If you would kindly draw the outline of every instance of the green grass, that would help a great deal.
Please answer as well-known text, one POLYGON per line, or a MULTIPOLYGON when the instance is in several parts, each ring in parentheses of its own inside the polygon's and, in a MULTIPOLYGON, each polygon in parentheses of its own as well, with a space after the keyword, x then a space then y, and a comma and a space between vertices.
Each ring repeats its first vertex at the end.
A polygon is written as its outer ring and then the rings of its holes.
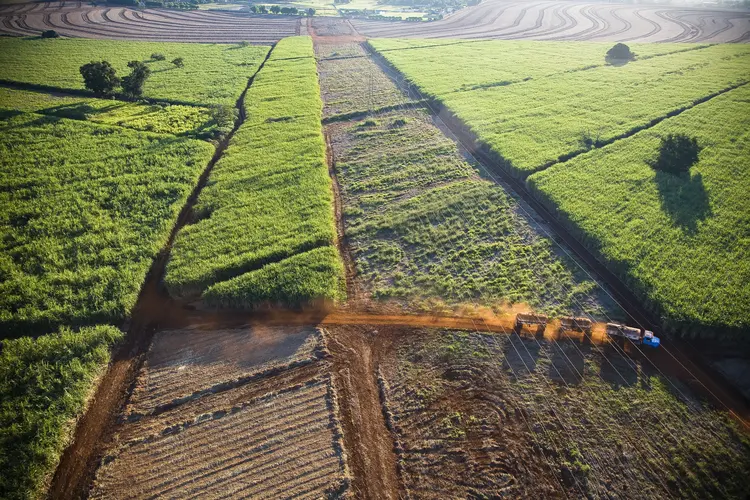
POLYGON ((153 258, 164 246, 180 210, 213 152, 211 144, 195 140, 132 131, 77 121, 33 114, 22 114, 0 120, 0 242, 0 335, 54 330, 59 325, 120 322, 129 315, 153 258))
POLYGON ((124 127, 138 130, 179 135, 204 136, 211 136, 216 127, 211 121, 210 109, 183 105, 151 105, 103 99, 54 95, 46 93, 0 88, 0 109, 37 113, 124 127))
POLYGON ((533 175, 527 181, 534 192, 557 210, 561 218, 620 275, 624 278, 650 308, 664 316, 669 328, 704 335, 710 330, 730 329, 738 333, 750 327, 750 236, 750 209, 747 204, 750 180, 750 89, 744 86, 708 101, 633 136, 533 175), (702 150, 689 175, 682 177, 656 172, 649 163, 658 156, 659 139, 670 133, 683 133, 697 138, 702 150))
MULTIPOLYGON (((513 175, 524 177, 554 162, 586 150, 584 136, 604 142, 649 125, 654 120, 690 105, 695 101, 733 85, 750 80, 747 69, 750 64, 750 49, 741 45, 721 45, 632 62, 624 66, 607 66, 556 75, 502 86, 463 92, 438 93, 437 98, 454 114, 495 154, 506 162, 513 175)), ((452 45, 471 54, 473 44, 452 45)), ((385 57, 390 58, 409 50, 385 52, 385 57)), ((450 65, 439 66, 449 76, 454 74, 450 65)), ((495 42, 496 50, 502 51, 504 42, 495 42)), ((541 65, 553 56, 541 55, 541 65)), ((537 61, 529 56, 529 65, 537 61)), ((422 67, 429 67, 420 59, 422 67)))
POLYGON ((480 177, 474 167, 462 158, 453 142, 447 139, 423 111, 384 113, 373 119, 337 124, 333 136, 337 173, 342 189, 347 236, 357 264, 358 278, 375 299, 398 302, 409 308, 430 308, 436 300, 450 306, 476 303, 491 307, 511 303, 524 302, 543 311, 559 314, 582 310, 600 316, 604 307, 610 315, 617 313, 596 294, 594 283, 574 274, 575 265, 556 255, 552 244, 519 209, 517 203, 502 187, 480 177), (405 120, 405 124, 397 126, 397 120, 405 120))
MULTIPOLYGON (((241 276, 225 285, 212 287, 210 295, 213 304, 238 304, 238 296, 253 301, 284 297, 283 290, 290 290, 291 295, 279 302, 305 302, 299 294, 291 290, 277 270, 282 269, 321 283, 320 270, 313 273, 292 269, 298 264, 309 267, 311 258, 320 258, 318 269, 327 268, 332 274, 324 279, 327 291, 323 293, 318 285, 298 283, 296 290, 307 290, 316 294, 305 299, 313 300, 319 297, 339 298, 343 295, 341 266, 331 266, 330 252, 310 252, 305 261, 290 258, 321 247, 332 247, 336 236, 333 215, 333 197, 325 159, 325 146, 321 130, 321 103, 311 40, 306 37, 292 37, 280 42, 248 91, 245 101, 248 118, 234 135, 224 156, 216 165, 196 205, 197 222, 184 228, 177 236, 167 268, 165 280, 171 294, 178 296, 196 296, 217 283, 241 276), (279 282, 276 292, 265 284, 263 291, 241 290, 241 286, 272 275, 279 282), (268 267, 279 261, 281 266, 268 267)), ((243 306, 252 307, 255 303, 249 302, 243 306)))
POLYGON ((76 419, 82 415, 95 387, 97 379, 103 372, 110 358, 110 348, 123 336, 119 330, 110 326, 95 326, 74 332, 66 328, 38 339, 24 338, 3 341, 0 357, 0 471, 0 497, 7 499, 41 498, 63 451, 70 441, 76 419))
MULTIPOLYGON (((440 97, 447 93, 506 85, 510 83, 605 65, 605 55, 613 43, 574 42, 559 43, 532 41, 480 41, 405 39, 375 39, 368 41, 370 45, 385 56, 410 81, 431 97, 440 97)), ((680 51, 692 50, 708 46, 695 44, 629 44, 632 50, 642 59, 680 51)))
POLYGON ((0 43, 0 80, 4 80, 58 88, 79 90, 83 89, 83 80, 79 72, 80 66, 92 61, 105 60, 111 62, 121 77, 128 74, 127 62, 133 60, 146 61, 152 72, 144 87, 144 96, 153 99, 197 105, 214 105, 219 104, 233 106, 246 86, 248 78, 253 75, 268 52, 269 47, 188 43, 61 39, 1 38, 0 43), (177 57, 184 58, 185 68, 175 68, 170 61, 177 57), (163 61, 150 61, 151 53, 162 53, 167 58, 163 61))

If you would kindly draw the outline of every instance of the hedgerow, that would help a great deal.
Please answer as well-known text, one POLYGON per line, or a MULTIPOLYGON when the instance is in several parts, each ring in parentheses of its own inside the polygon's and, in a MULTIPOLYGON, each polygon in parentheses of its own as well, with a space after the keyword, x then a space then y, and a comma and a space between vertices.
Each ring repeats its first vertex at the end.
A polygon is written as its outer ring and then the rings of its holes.
POLYGON ((72 437, 75 422, 82 414, 99 378, 109 361, 111 347, 122 338, 122 333, 113 326, 94 326, 75 331, 65 328, 56 333, 34 339, 26 337, 14 340, 4 340, 0 354, 0 471, 0 497, 7 499, 40 498, 58 463, 60 456, 72 437))
MULTIPOLYGON (((246 120, 233 137, 224 155, 212 171, 208 184, 199 197, 195 210, 198 221, 180 231, 173 246, 165 280, 170 293, 176 296, 197 296, 213 285, 319 247, 331 247, 336 240, 332 206, 333 197, 325 159, 325 145, 321 130, 321 103, 311 41, 307 36, 283 39, 276 47, 245 96, 246 120)), ((341 268, 330 267, 329 289, 322 297, 340 297, 341 268)), ((264 273, 256 273, 214 290, 227 290, 264 273)), ((261 295, 280 297, 284 294, 267 290, 261 295)), ((300 285, 302 289, 320 292, 319 288, 300 285)), ((287 302, 301 297, 295 295, 279 302, 287 302)), ((210 294, 216 304, 219 291, 210 294)), ((320 264, 325 267, 328 258, 326 253, 320 264)), ((253 293, 246 293, 247 300, 255 300, 253 293)), ((296 260, 283 265, 289 270, 296 260)), ((239 292, 232 294, 234 305, 239 292)))
POLYGON ((79 71, 79 67, 90 62, 106 60, 114 66, 119 76, 126 76, 130 71, 126 64, 134 59, 145 62, 152 72, 143 92, 145 97, 177 103, 186 103, 198 105, 234 105, 247 84, 247 79, 254 74, 268 52, 269 47, 213 44, 100 40, 86 39, 66 39, 44 40, 13 38, 0 39, 0 80, 65 89, 84 90, 83 81, 79 71), (177 67, 169 61, 178 57, 184 58, 184 67, 177 67), (150 59, 153 53, 165 54, 165 60, 158 61, 150 59))
POLYGON ((20 114, 0 121, 0 230, 3 236, 0 245, 0 336, 53 330, 62 325, 120 322, 129 315, 153 259, 165 244, 180 210, 213 152, 211 144, 196 140, 138 132, 36 114, 20 114))

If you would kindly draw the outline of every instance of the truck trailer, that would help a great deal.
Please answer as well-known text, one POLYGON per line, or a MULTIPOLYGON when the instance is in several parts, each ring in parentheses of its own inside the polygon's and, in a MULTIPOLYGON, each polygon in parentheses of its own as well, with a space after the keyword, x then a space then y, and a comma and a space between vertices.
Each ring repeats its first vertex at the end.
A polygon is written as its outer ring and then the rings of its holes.
POLYGON ((606 333, 611 337, 619 337, 628 339, 637 344, 642 344, 647 346, 657 348, 660 344, 660 339, 654 335, 652 331, 631 327, 616 323, 607 323, 606 328, 606 333))

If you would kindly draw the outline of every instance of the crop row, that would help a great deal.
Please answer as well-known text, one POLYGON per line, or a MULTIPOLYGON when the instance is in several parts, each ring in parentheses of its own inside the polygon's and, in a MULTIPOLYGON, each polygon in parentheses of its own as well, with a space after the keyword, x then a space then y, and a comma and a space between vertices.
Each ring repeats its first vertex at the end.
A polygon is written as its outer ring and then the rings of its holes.
POLYGON ((172 295, 189 297, 204 294, 210 304, 237 307, 252 307, 264 302, 298 304, 317 299, 337 300, 343 296, 343 268, 334 245, 336 235, 333 217, 333 196, 325 158, 325 145, 320 128, 321 104, 311 40, 305 36, 281 40, 249 89, 244 102, 247 118, 233 137, 224 155, 216 165, 196 205, 197 222, 184 228, 177 236, 167 268, 165 281, 172 295))
POLYGON ((144 87, 144 97, 171 102, 198 105, 224 105, 233 106, 246 86, 248 78, 254 74, 268 52, 269 47, 257 46, 120 41, 68 39, 28 39, 7 38, 0 40, 0 80, 79 91, 83 89, 83 80, 79 72, 80 66, 93 61, 108 60, 122 76, 128 73, 127 62, 137 59, 147 63, 152 72, 144 87), (178 57, 184 58, 184 67, 179 68, 169 62, 178 57), (151 55, 156 53, 164 55, 165 60, 152 60, 151 55))
POLYGON ((639 294, 650 309, 667 317, 670 328, 700 334, 705 327, 716 329, 729 328, 738 332, 750 327, 750 241, 747 237, 750 219, 746 196, 750 187, 750 139, 746 131, 750 125, 750 88, 746 85, 693 108, 633 136, 533 175, 528 180, 529 187, 542 199, 592 248, 639 294), (682 132, 696 138, 703 149, 688 175, 678 176, 653 170, 651 163, 657 156, 661 137, 682 132))
MULTIPOLYGON (((504 86, 513 83, 569 72, 586 70, 605 65, 605 54, 612 44, 585 42, 553 43, 529 41, 475 41, 400 39, 375 39, 368 41, 369 45, 382 54, 413 84, 419 87, 424 94, 434 98, 443 97, 446 93, 504 86)), ((640 60, 683 51, 700 50, 709 46, 692 44, 628 44, 640 60)))
POLYGON ((747 71, 750 60, 750 49, 743 46, 713 46, 705 49, 672 54, 643 61, 636 61, 623 66, 608 66, 500 87, 448 94, 439 97, 440 101, 458 117, 476 137, 506 162, 513 175, 524 177, 548 165, 648 125, 709 95, 750 80, 747 71))
POLYGON ((96 98, 55 95, 47 93, 0 88, 0 109, 35 113, 79 120, 84 120, 107 125, 114 125, 144 131, 204 137, 212 135, 216 128, 209 109, 194 106, 161 104, 152 105, 96 98))
POLYGON ((343 459, 336 447, 335 421, 328 399, 328 385, 322 382, 311 382, 293 390, 268 395, 214 415, 209 419, 202 418, 176 432, 165 432, 154 440, 136 442, 118 451, 116 457, 99 470, 93 497, 102 497, 127 491, 136 496, 157 494, 166 497, 200 496, 208 498, 239 492, 250 496, 274 498, 281 495, 319 498, 326 490, 338 488, 344 482, 345 472, 343 459))

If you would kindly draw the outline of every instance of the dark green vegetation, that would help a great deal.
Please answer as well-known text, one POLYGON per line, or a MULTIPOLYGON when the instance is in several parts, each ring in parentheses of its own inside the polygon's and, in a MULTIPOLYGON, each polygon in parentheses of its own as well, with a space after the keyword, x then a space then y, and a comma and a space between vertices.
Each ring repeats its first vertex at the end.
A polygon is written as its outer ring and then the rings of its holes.
POLYGON ((79 72, 80 66, 95 61, 108 60, 121 76, 129 73, 127 62, 138 59, 148 65, 152 73, 144 88, 144 97, 175 103, 182 103, 206 106, 219 104, 233 106, 247 84, 247 79, 254 74, 268 51, 269 47, 233 45, 69 39, 43 40, 11 38, 0 39, 0 80, 65 89, 84 90, 83 81, 79 72), (183 68, 169 61, 175 58, 183 58, 183 68), (165 55, 165 60, 152 60, 154 52, 165 55))
POLYGON ((702 47, 646 58, 667 46, 632 46, 638 57, 624 65, 600 65, 601 57, 591 58, 592 67, 575 67, 576 57, 555 56, 549 52, 579 49, 581 53, 606 48, 598 44, 556 44, 524 42, 528 47, 540 46, 538 55, 531 51, 525 61, 505 71, 502 85, 486 85, 488 74, 464 71, 458 60, 514 58, 521 47, 511 42, 466 43, 418 49, 399 49, 397 41, 375 41, 382 54, 447 108, 508 173, 527 179, 530 187, 593 251, 599 254, 655 314, 661 315, 665 328, 704 335, 729 330, 737 334, 749 326, 750 294, 750 250, 743 235, 750 226, 750 209, 738 199, 747 191, 746 83, 750 80, 750 48, 742 44, 702 47), (689 174, 676 175, 658 170, 660 139, 670 133, 694 136, 702 149, 689 174), (405 54, 413 53, 407 63, 405 54))
POLYGON ((177 236, 167 268, 166 283, 172 295, 194 297, 206 292, 212 304, 251 307, 264 302, 298 304, 320 298, 334 300, 343 298, 343 268, 333 247, 336 236, 332 209, 333 197, 325 159, 325 143, 320 129, 321 103, 311 40, 305 36, 281 40, 245 96, 246 120, 233 137, 224 155, 214 168, 195 208, 198 221, 184 228, 177 236), (258 287, 259 281, 274 279, 258 287), (328 247, 327 251, 310 251, 328 247))
POLYGON ((110 348, 123 336, 119 330, 110 326, 87 327, 77 332, 64 328, 57 333, 44 336, 37 339, 25 338, 4 341, 0 357, 0 471, 0 497, 7 499, 37 498, 46 485, 59 460, 60 455, 69 441, 75 421, 82 412, 89 399, 96 380, 102 373, 110 358, 110 348))
MULTIPOLYGON (((552 342, 514 335, 489 335, 470 332, 425 330, 405 337, 396 349, 396 360, 383 368, 389 412, 399 441, 398 454, 405 488, 415 498, 423 493, 442 498, 467 498, 479 490, 485 497, 550 498, 565 496, 572 498, 746 498, 750 481, 750 440, 745 430, 725 412, 715 409, 673 375, 659 373, 645 356, 624 354, 612 346, 596 345, 571 337, 552 342)), ((657 366, 667 366, 655 353, 657 366)))
POLYGON ((502 187, 479 177, 478 170, 462 158, 453 142, 445 137, 423 111, 399 111, 379 115, 374 119, 332 125, 337 174, 341 184, 347 233, 358 268, 359 278, 373 298, 398 301, 407 306, 428 309, 442 300, 448 305, 476 303, 489 306, 524 302, 539 310, 560 314, 573 311, 601 315, 602 311, 594 283, 573 275, 574 265, 554 253, 553 246, 502 187))
POLYGON ((165 244, 180 210, 213 152, 213 147, 205 142, 166 135, 159 135, 28 113, 0 120, 0 168, 3 172, 0 193, 0 225, 3 235, 0 251, 0 329, 4 335, 50 331, 60 324, 85 324, 123 321, 132 309, 153 258, 165 244))
POLYGON ((728 328, 738 333, 749 328, 750 294, 750 209, 747 202, 750 189, 750 89, 745 86, 710 100, 631 137, 550 168, 528 178, 531 188, 559 212, 560 216, 638 292, 650 308, 668 318, 667 327, 696 335, 706 335, 705 326, 717 331, 728 328), (675 174, 654 169, 663 150, 662 142, 674 134, 686 134, 695 139, 701 148, 697 161, 687 173, 675 174))

